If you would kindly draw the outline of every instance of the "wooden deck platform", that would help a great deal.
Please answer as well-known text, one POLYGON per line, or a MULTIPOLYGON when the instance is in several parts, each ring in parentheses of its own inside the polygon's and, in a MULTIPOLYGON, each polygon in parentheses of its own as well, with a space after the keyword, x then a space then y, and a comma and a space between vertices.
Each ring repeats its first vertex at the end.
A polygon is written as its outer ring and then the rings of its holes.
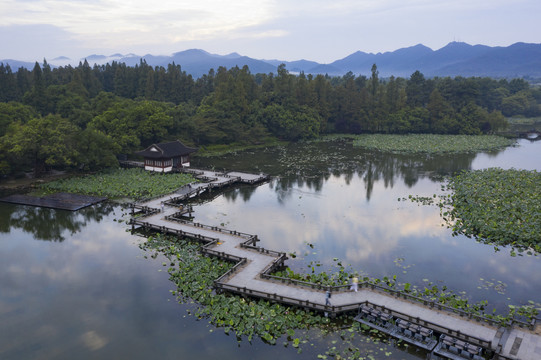
POLYGON ((15 194, 0 199, 0 201, 9 203, 42 207, 65 210, 75 211, 92 205, 108 199, 104 197, 98 197, 75 194, 67 193, 57 193, 41 197, 25 195, 19 195, 15 194))
POLYGON ((253 184, 267 180, 271 177, 266 174, 252 174, 241 172, 216 172, 218 171, 200 169, 189 167, 183 168, 178 170, 178 171, 191 174, 198 179, 203 181, 211 187, 221 187, 238 182, 252 184, 253 184))
MULTIPOLYGON (((139 227, 181 237, 188 237, 206 244, 203 251, 207 254, 238 262, 235 267, 215 281, 216 291, 226 291, 246 296, 262 298, 272 301, 322 312, 332 316, 340 313, 356 311, 362 305, 387 314, 391 317, 408 323, 408 330, 399 333, 397 329, 398 322, 394 319, 393 337, 408 338, 410 343, 420 346, 424 343, 430 351, 436 344, 414 334, 411 329, 420 327, 452 337, 495 353, 501 358, 529 360, 541 359, 541 329, 534 324, 511 328, 502 338, 501 330, 496 322, 469 314, 431 302, 422 301, 397 291, 366 283, 359 284, 359 292, 350 291, 347 287, 324 287, 320 285, 278 278, 270 275, 276 267, 281 266, 287 258, 285 253, 273 251, 257 246, 258 236, 213 226, 209 226, 179 219, 175 215, 178 210, 177 199, 184 199, 205 188, 205 184, 194 184, 173 194, 136 204, 139 209, 145 209, 147 215, 131 220, 132 228, 139 227), (324 293, 328 290, 332 291, 331 305, 326 305, 324 293), (166 204, 161 212, 161 202, 166 204), (519 345, 511 346, 519 339, 519 345)), ((229 178, 203 172, 199 173, 214 182, 229 178)), ((380 322, 363 319, 368 326, 386 328, 380 322)), ((237 177, 235 173, 229 179, 237 177)))

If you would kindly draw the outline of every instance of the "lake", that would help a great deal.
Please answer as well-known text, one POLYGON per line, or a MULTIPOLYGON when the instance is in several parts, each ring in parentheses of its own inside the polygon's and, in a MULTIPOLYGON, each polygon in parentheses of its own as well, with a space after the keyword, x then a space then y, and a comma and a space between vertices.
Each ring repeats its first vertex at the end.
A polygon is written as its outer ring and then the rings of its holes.
MULTIPOLYGON (((511 256, 509 248, 496 249, 463 236, 454 236, 443 224, 438 208, 401 200, 409 195, 430 196, 441 193, 442 177, 461 170, 494 167, 541 170, 541 142, 519 140, 518 146, 488 153, 432 156, 383 154, 354 148, 346 141, 303 143, 226 155, 219 158, 197 158, 191 164, 197 167, 268 173, 273 179, 258 186, 237 186, 214 192, 194 203, 194 221, 259 235, 263 247, 295 254, 287 263, 293 270, 306 272, 336 269, 337 257, 350 269, 370 277, 397 276, 399 282, 421 287, 430 282, 464 293, 472 301, 489 300, 489 308, 505 309, 508 304, 525 304, 529 301, 541 302, 541 259, 537 256, 511 256)), ((149 258, 137 245, 145 239, 126 231, 127 209, 112 203, 104 203, 76 212, 60 211, 0 203, 0 359, 188 358, 219 359, 310 359, 325 351, 337 336, 314 333, 312 343, 305 346, 301 354, 291 347, 268 345, 259 340, 237 342, 234 336, 188 314, 197 304, 179 304, 170 292, 174 287, 160 258, 149 258)), ((413 349, 407 351, 378 344, 390 353, 382 359, 423 359, 424 354, 413 349)))

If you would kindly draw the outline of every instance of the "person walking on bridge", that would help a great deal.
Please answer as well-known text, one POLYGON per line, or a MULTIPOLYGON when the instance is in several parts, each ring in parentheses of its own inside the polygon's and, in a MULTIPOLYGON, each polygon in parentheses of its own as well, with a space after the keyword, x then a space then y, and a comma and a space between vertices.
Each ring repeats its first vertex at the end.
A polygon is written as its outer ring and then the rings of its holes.
POLYGON ((327 306, 331 306, 330 300, 331 296, 331 294, 330 290, 328 290, 326 291, 325 300, 325 305, 327 306))
POLYGON ((357 277, 353 277, 352 281, 351 290, 355 291, 356 293, 358 290, 358 279, 357 277))
MULTIPOLYGON (((331 294, 330 290, 327 290, 325 294, 325 306, 331 306, 330 297, 331 299, 331 294)), ((326 310, 324 314, 326 318, 327 316, 328 318, 328 314, 326 310)))

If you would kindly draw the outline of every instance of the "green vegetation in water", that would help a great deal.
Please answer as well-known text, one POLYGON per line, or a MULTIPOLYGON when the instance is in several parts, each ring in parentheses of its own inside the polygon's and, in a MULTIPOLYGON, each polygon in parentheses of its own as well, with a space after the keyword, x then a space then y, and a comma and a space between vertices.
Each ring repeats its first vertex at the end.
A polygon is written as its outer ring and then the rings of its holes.
POLYGON ((218 294, 213 291, 213 281, 232 267, 232 263, 212 257, 207 257, 201 254, 201 245, 183 239, 179 240, 158 234, 149 238, 145 242, 140 244, 140 248, 151 255, 144 255, 151 258, 164 257, 163 266, 168 268, 171 281, 175 283, 176 289, 171 291, 180 303, 193 302, 198 304, 197 310, 188 312, 200 319, 207 319, 212 326, 222 328, 226 334, 234 334, 239 342, 246 338, 250 342, 255 336, 272 345, 280 342, 287 347, 292 347, 299 352, 315 343, 328 345, 327 349, 319 358, 333 357, 339 359, 373 359, 391 355, 393 347, 386 345, 387 339, 385 335, 371 329, 362 329, 361 324, 353 320, 353 315, 344 315, 332 320, 317 313, 293 307, 289 307, 264 300, 248 299, 227 294, 218 294))
POLYGON ((248 145, 240 143, 222 144, 216 144, 204 146, 199 148, 195 156, 206 157, 222 156, 223 155, 234 153, 241 151, 278 146, 287 144, 288 142, 279 140, 274 138, 269 138, 264 140, 262 144, 252 144, 248 145))
MULTIPOLYGON (((309 346, 322 345, 327 349, 317 358, 356 359, 371 359, 388 357, 392 355, 393 346, 388 343, 389 338, 376 330, 354 321, 352 315, 342 315, 332 320, 313 312, 269 302, 225 294, 216 294, 213 290, 213 281, 234 266, 229 262, 212 257, 207 257, 201 254, 201 245, 184 239, 176 239, 159 234, 140 244, 140 248, 155 259, 159 256, 163 266, 168 268, 171 281, 175 283, 176 290, 170 290, 180 303, 194 302, 198 304, 196 311, 188 310, 188 315, 193 315, 200 319, 207 319, 212 327, 222 328, 226 334, 234 334, 239 342, 257 337, 272 345, 280 342, 286 347, 292 347, 300 353, 309 346)), ((541 305, 531 301, 525 306, 508 306, 509 311, 508 315, 483 314, 488 302, 484 301, 470 305, 463 294, 458 295, 448 291, 444 286, 441 290, 424 278, 425 285, 421 287, 397 283, 396 275, 391 278, 377 279, 369 279, 365 277, 363 281, 375 284, 385 284, 391 289, 400 289, 405 293, 456 308, 465 309, 472 313, 481 314, 500 322, 505 327, 510 319, 519 317, 531 320, 537 314, 541 305)), ((303 275, 294 273, 289 269, 276 273, 287 277, 329 285, 341 285, 350 281, 357 273, 348 273, 340 261, 335 259, 339 274, 332 275, 320 274, 303 275)))
POLYGON ((449 180, 441 189, 447 194, 442 195, 424 196, 409 196, 398 200, 416 202, 423 205, 435 205, 440 207, 442 218, 453 231, 453 235, 461 234, 472 237, 481 242, 492 245, 498 250, 498 246, 512 246, 511 255, 516 256, 515 248, 520 252, 526 250, 528 255, 541 252, 541 239, 538 235, 541 231, 541 173, 536 171, 494 168, 471 171, 464 171, 449 180))
MULTIPOLYGON (((364 276, 356 271, 349 271, 338 258, 334 258, 336 265, 336 271, 322 272, 316 273, 315 268, 321 265, 317 262, 310 262, 307 267, 312 269, 311 273, 296 273, 288 267, 272 274, 274 276, 304 282, 312 283, 327 286, 337 286, 350 285, 354 277, 359 278, 359 287, 364 284, 377 285, 388 291, 396 291, 417 298, 419 302, 431 301, 455 309, 496 321, 502 326, 508 326, 512 319, 529 323, 541 310, 541 304, 529 300, 527 305, 508 305, 508 313, 499 315, 494 308, 491 312, 487 312, 488 301, 484 300, 471 303, 464 292, 457 293, 444 286, 439 287, 427 279, 423 279, 423 286, 419 286, 408 283, 399 283, 395 274, 391 277, 375 278, 364 276)), ((494 283, 481 279, 485 288, 490 287, 501 293, 506 285, 493 279, 494 283)), ((402 269, 407 269, 410 265, 402 265, 403 258, 395 259, 395 264, 402 269)))
POLYGON ((507 118, 507 121, 512 125, 537 125, 535 124, 541 125, 541 116, 535 117, 513 116, 515 117, 511 117, 507 118))
POLYGON ((394 135, 374 134, 357 136, 353 142, 354 146, 385 152, 400 153, 422 153, 433 154, 456 153, 464 153, 484 151, 488 151, 503 148, 514 144, 516 140, 508 139, 503 137, 490 135, 446 135, 424 134, 394 135))
POLYGON ((442 197, 440 204, 444 220, 451 226, 455 234, 463 234, 469 237, 474 237, 483 242, 500 246, 511 246, 520 250, 528 249, 530 255, 533 249, 536 253, 541 252, 541 188, 541 173, 534 171, 510 169, 491 168, 489 169, 463 172, 457 176, 450 179, 445 189, 451 192, 450 196, 442 197))
POLYGON ((359 135, 349 134, 328 134, 326 135, 322 135, 315 139, 303 140, 305 142, 328 142, 332 141, 349 139, 353 139, 353 140, 359 137, 359 135))
POLYGON ((138 199, 152 197, 167 194, 189 183, 195 182, 195 180, 190 174, 174 173, 169 173, 165 174, 150 172, 139 168, 125 169, 120 168, 80 177, 74 177, 50 182, 42 185, 40 189, 46 193, 63 192, 67 192, 88 195, 104 196, 110 198, 115 198, 128 197, 134 199, 138 199))

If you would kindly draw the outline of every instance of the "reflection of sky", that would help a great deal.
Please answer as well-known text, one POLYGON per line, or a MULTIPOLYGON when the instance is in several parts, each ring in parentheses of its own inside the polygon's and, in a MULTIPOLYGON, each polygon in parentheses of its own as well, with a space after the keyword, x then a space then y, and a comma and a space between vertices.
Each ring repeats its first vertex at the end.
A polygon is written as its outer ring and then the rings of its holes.
MULTIPOLYGON (((301 358, 294 352, 276 346, 270 352, 268 346, 255 341, 253 347, 244 342, 239 348, 235 339, 223 335, 220 329, 210 334, 205 320, 183 319, 185 306, 180 306, 168 295, 173 286, 162 266, 162 259, 143 259, 137 244, 141 239, 123 231, 128 227, 112 220, 122 215, 119 207, 115 212, 96 219, 82 219, 79 214, 72 220, 84 224, 74 233, 65 229, 63 242, 34 240, 33 234, 14 227, 0 236, 0 359, 41 358, 167 358, 188 357, 234 359, 268 358, 301 358)), ((251 194, 243 189, 232 189, 240 196, 220 196, 210 203, 196 207, 194 220, 259 235, 262 246, 279 251, 296 252, 302 260, 287 261, 295 268, 307 271, 306 265, 310 260, 320 261, 324 270, 332 266, 332 257, 340 258, 352 268, 372 277, 398 275, 399 281, 422 285, 426 279, 475 296, 499 307, 510 298, 512 302, 540 301, 541 263, 539 257, 510 257, 508 249, 495 253, 493 248, 462 236, 454 237, 442 226, 438 208, 396 200, 411 195, 429 196, 439 192, 440 184, 426 177, 418 178, 411 187, 405 184, 398 170, 391 182, 385 177, 375 180, 369 201, 367 197, 365 175, 327 175, 320 181, 296 183, 281 188, 278 178, 255 188, 251 194), (505 294, 500 294, 492 287, 498 280, 506 284, 505 294), (306 243, 314 244, 313 250, 306 243)), ((521 148, 508 149, 494 157, 480 154, 473 161, 473 167, 500 166, 510 163, 519 168, 537 161, 528 150, 533 148, 536 156, 541 141, 521 148)), ((12 205, 0 204, 1 213, 12 205)), ((306 358, 315 358, 314 354, 303 353, 306 358)))
MULTIPOLYGON (((211 334, 205 320, 197 321, 193 318, 184 318, 186 306, 180 306, 168 292, 173 287, 159 257, 155 260, 144 259, 137 243, 143 240, 124 231, 128 227, 112 220, 120 217, 121 210, 117 208, 116 212, 98 223, 92 221, 73 236, 66 235, 66 240, 62 242, 38 241, 30 234, 14 228, 7 234, 3 234, 0 243, 0 359, 47 359, 70 358, 78 359, 119 358, 145 359, 156 358, 195 358, 252 359, 254 351, 260 358, 269 359, 262 344, 256 341, 254 346, 238 347, 236 340, 223 335, 221 331, 211 334), (200 343, 210 343, 203 348, 200 343)), ((288 358, 289 353, 282 350, 280 357, 288 358)), ((292 358, 296 353, 290 352, 292 358)))
MULTIPOLYGON (((246 202, 230 195, 217 197, 212 203, 195 208, 195 221, 217 225, 223 224, 228 228, 259 235, 260 245, 272 249, 296 253, 298 258, 287 263, 297 270, 308 271, 306 264, 313 260, 321 263, 324 271, 333 265, 333 257, 341 259, 353 269, 372 277, 398 275, 399 281, 423 285, 423 279, 444 284, 457 291, 465 291, 479 299, 491 298, 498 303, 510 297, 516 302, 541 301, 540 294, 532 290, 541 288, 541 260, 537 257, 510 257, 508 248, 496 253, 492 246, 480 244, 463 236, 453 237, 450 230, 443 226, 438 207, 418 205, 409 201, 397 201, 409 195, 431 196, 440 193, 440 183, 422 177, 412 185, 403 184, 398 171, 391 187, 382 179, 375 179, 369 201, 366 192, 367 182, 363 175, 344 176, 330 176, 316 189, 303 183, 284 189, 277 184, 279 179, 258 187, 246 202), (493 290, 488 290, 484 281, 496 282, 499 280, 507 285, 506 295, 501 295, 493 290), (404 260, 398 264, 395 260, 399 258, 404 260), (313 250, 306 244, 314 244, 313 250)), ((499 166, 504 167, 508 164, 532 164, 531 145, 524 148, 511 148, 492 157, 480 153, 474 160, 475 167, 499 166)), ((532 146, 537 150, 539 143, 532 146)))
POLYGON ((504 152, 494 156, 490 154, 479 154, 474 161, 472 165, 472 169, 480 169, 490 167, 500 167, 506 169, 510 168, 541 171, 541 141, 537 141, 533 142, 525 139, 521 139, 517 141, 519 146, 507 148, 504 152))

